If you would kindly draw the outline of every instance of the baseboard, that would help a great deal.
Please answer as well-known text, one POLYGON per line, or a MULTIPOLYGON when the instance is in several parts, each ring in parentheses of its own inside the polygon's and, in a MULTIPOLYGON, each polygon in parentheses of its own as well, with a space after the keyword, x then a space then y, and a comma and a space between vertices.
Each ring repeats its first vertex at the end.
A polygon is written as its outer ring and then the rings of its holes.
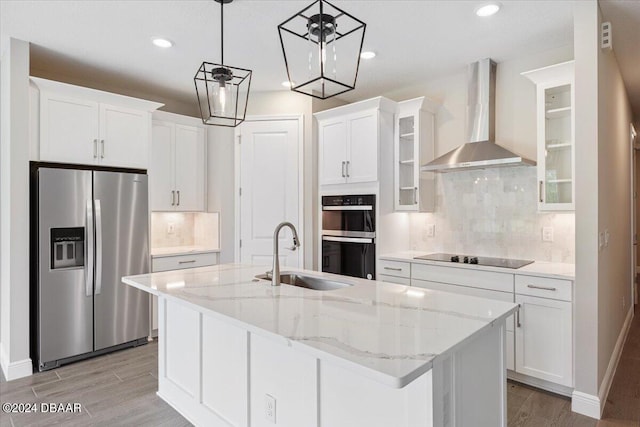
POLYGON ((0 367, 4 376, 7 381, 13 380, 32 375, 33 374, 32 363, 30 358, 14 362, 9 362, 5 349, 2 343, 0 343, 0 367))
POLYGON ((514 381, 518 382, 541 389, 557 394, 562 395, 567 397, 571 397, 573 392, 573 388, 561 385, 526 375, 511 370, 507 370, 507 378, 514 381))
POLYGON ((610 389, 612 385, 615 374, 630 327, 634 312, 632 306, 627 315, 624 323, 619 335, 602 382, 600 386, 598 396, 588 394, 576 391, 572 393, 572 411, 584 415, 597 419, 601 418, 610 389))
POLYGON ((604 410, 604 404, 608 396, 623 349, 627 337, 629 332, 634 313, 633 306, 631 306, 628 312, 624 323, 619 335, 602 382, 599 391, 599 396, 600 400, 603 404, 601 410, 604 410))
POLYGON ((572 412, 578 413, 596 419, 600 419, 601 415, 601 406, 601 402, 598 396, 588 394, 576 391, 573 391, 572 397, 571 408, 572 412))

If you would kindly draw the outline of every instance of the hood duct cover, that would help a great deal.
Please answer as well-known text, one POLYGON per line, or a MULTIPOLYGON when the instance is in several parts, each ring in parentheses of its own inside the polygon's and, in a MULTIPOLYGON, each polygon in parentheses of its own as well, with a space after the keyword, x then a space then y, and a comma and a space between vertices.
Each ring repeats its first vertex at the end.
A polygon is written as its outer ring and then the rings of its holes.
POLYGON ((470 64, 468 74, 467 137, 469 142, 421 166, 421 171, 445 172, 486 168, 493 167, 528 166, 536 165, 536 162, 522 157, 494 143, 495 129, 495 94, 496 64, 488 58, 483 60, 470 64))

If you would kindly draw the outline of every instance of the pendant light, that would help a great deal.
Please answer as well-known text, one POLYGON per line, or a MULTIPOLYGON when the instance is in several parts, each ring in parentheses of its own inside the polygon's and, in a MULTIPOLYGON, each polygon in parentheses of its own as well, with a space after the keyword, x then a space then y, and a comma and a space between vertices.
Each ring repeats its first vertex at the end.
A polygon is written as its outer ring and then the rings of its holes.
POLYGON ((252 73, 251 70, 224 65, 224 24, 223 12, 224 4, 230 3, 234 0, 216 0, 220 5, 221 54, 220 63, 203 62, 194 78, 195 87, 202 119, 204 124, 231 127, 236 127, 245 120, 247 106, 252 73))
POLYGON ((364 38, 366 24, 353 16, 324 0, 317 0, 279 25, 278 29, 286 68, 291 90, 317 98, 326 99, 354 89, 357 77, 364 38))

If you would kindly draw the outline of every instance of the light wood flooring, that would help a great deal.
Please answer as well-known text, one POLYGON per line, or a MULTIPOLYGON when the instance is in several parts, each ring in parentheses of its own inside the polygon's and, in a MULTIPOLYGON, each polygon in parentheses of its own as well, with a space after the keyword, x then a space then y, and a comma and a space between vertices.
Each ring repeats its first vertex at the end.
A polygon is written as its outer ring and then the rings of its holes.
MULTIPOLYGON (((155 394, 157 387, 157 341, 137 348, 125 350, 80 362, 18 380, 7 382, 0 378, 0 403, 13 402, 80 403, 83 409, 81 413, 43 414, 8 414, 0 412, 0 427, 37 426, 59 425, 64 426, 190 426, 188 422, 155 394)), ((571 412, 569 399, 512 382, 508 386, 508 409, 509 427, 535 427, 558 426, 591 427, 640 427, 640 315, 635 316, 606 406, 603 419, 598 421, 571 412)))

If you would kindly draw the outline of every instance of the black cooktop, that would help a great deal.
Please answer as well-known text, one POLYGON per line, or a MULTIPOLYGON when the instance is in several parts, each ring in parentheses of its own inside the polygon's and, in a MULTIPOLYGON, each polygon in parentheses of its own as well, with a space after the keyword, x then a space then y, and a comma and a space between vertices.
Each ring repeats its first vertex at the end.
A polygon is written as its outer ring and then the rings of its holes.
POLYGON ((441 253, 434 253, 422 256, 418 256, 413 259, 418 259, 456 263, 475 264, 485 266, 490 266, 517 269, 534 262, 531 260, 507 259, 503 258, 481 257, 472 255, 464 255, 441 253))

